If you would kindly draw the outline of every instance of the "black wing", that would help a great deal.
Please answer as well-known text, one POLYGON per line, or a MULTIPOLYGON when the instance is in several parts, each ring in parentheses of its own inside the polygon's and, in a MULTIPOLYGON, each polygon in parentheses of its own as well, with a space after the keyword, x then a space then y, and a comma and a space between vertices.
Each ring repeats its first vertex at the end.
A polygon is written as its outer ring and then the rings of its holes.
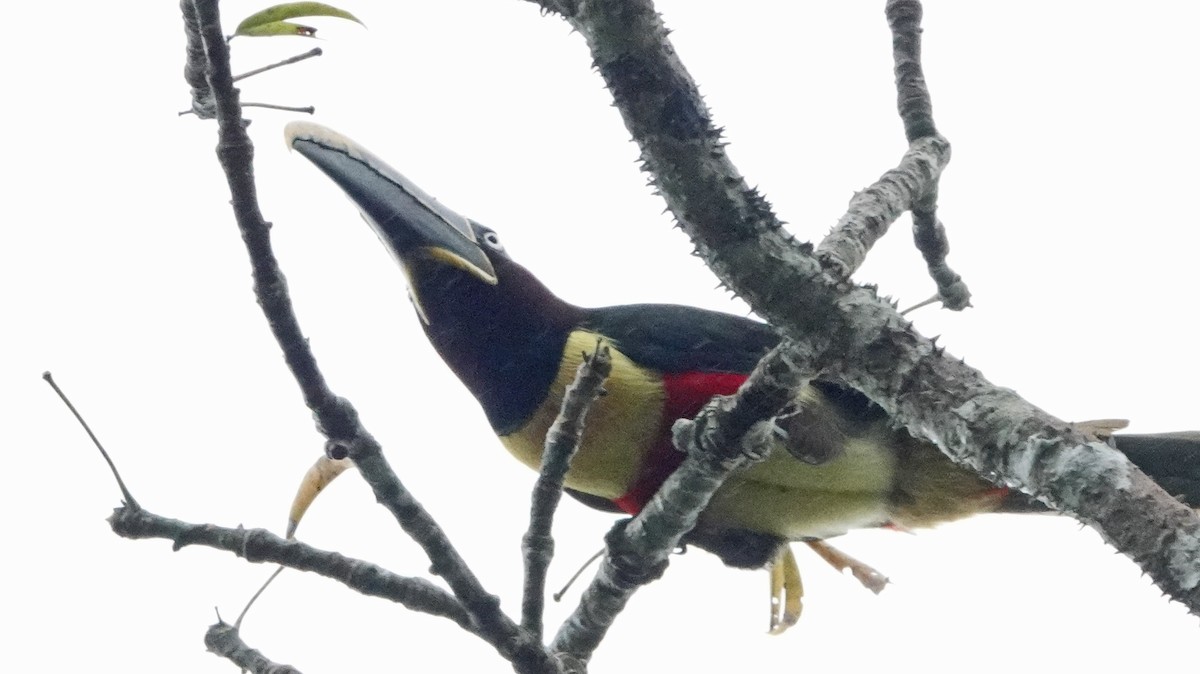
MULTIPOLYGON (((749 373, 765 353, 779 342, 780 336, 772 326, 749 318, 687 306, 664 304, 634 304, 586 310, 586 317, 580 326, 609 337, 619 350, 639 365, 667 373, 698 372, 726 372, 749 373)), ((874 421, 885 416, 884 412, 859 391, 833 382, 814 380, 809 383, 847 422, 864 423, 874 421)))
POLYGON ((588 310, 581 327, 609 337, 621 352, 640 365, 663 372, 750 372, 763 354, 778 343, 780 337, 770 325, 748 318, 687 306, 663 304, 634 304, 588 310))

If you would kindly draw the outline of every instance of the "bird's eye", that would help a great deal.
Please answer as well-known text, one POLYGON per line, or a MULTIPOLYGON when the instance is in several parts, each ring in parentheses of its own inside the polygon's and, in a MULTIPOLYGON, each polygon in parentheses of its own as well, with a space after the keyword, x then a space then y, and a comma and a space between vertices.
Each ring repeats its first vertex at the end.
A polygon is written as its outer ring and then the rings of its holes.
POLYGON ((491 248, 498 251, 503 251, 504 247, 500 241, 498 236, 495 232, 487 231, 482 237, 484 242, 491 248))

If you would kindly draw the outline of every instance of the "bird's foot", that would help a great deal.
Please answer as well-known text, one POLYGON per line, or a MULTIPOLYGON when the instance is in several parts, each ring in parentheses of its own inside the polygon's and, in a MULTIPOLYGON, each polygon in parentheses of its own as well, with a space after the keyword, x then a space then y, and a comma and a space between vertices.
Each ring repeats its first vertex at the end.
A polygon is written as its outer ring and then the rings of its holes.
POLYGON ((775 558, 770 563, 768 569, 770 577, 770 634, 775 635, 781 634, 797 623, 802 611, 803 586, 795 557, 790 545, 786 544, 781 546, 775 558))
POLYGON ((816 554, 840 572, 849 569, 854 577, 866 588, 878 595, 890 581, 885 575, 872 567, 841 551, 822 540, 813 540, 805 542, 816 554))

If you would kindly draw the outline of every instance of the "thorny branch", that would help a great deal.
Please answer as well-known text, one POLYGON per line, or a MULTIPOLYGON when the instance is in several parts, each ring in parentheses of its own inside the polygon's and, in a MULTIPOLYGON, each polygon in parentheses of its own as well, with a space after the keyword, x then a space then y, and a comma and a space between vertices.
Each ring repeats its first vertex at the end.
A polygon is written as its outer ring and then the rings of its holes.
MULTIPOLYGON (((807 344, 827 364, 821 374, 842 380, 866 394, 914 434, 934 442, 953 459, 1002 484, 1018 488, 1096 528, 1113 545, 1139 563, 1164 591, 1200 614, 1200 518, 1152 482, 1113 448, 1073 432, 1069 425, 988 382, 981 373, 953 359, 920 334, 870 288, 853 285, 827 273, 809 247, 790 238, 762 196, 749 187, 731 162, 695 85, 667 38, 667 32, 650 0, 594 0, 583 4, 541 2, 542 8, 561 13, 585 39, 631 135, 640 146, 645 170, 700 254, 724 284, 746 300, 756 312, 799 343, 807 344)), ((920 16, 917 0, 891 0, 888 16, 920 16)), ((913 194, 927 194, 933 184, 923 184, 913 194)))
MULTIPOLYGON (((1105 445, 1074 434, 1065 424, 986 381, 979 373, 951 359, 918 334, 870 291, 845 280, 899 212, 913 211, 915 235, 945 304, 964 307, 970 294, 944 262, 948 243, 936 215, 937 179, 949 155, 946 141, 937 134, 920 64, 920 4, 914 0, 890 0, 887 11, 895 50, 899 107, 911 148, 901 165, 877 184, 866 216, 847 213, 845 231, 858 227, 851 246, 823 245, 819 255, 784 232, 766 200, 746 184, 724 154, 723 143, 649 0, 538 0, 542 10, 563 15, 584 37, 658 189, 715 274, 790 338, 759 369, 783 368, 781 392, 816 374, 837 377, 863 391, 915 433, 938 443, 948 454, 1000 482, 1024 489, 1095 527, 1118 548, 1134 557, 1166 592, 1200 612, 1200 521, 1105 445)), ((471 629, 484 636, 521 671, 557 671, 560 663, 499 611, 497 600, 483 589, 434 522, 400 483, 348 402, 329 391, 298 326, 254 194, 252 159, 214 0, 182 0, 188 43, 187 79, 194 91, 194 110, 220 120, 219 157, 227 173, 238 222, 253 265, 256 296, 330 447, 352 457, 378 497, 434 561, 434 571, 448 581, 471 629)), ((581 606, 555 638, 555 649, 587 659, 611 622, 634 588, 660 574, 670 549, 688 529, 722 479, 762 454, 757 422, 780 409, 764 404, 748 424, 737 406, 756 385, 748 383, 737 402, 718 402, 677 432, 690 456, 642 514, 609 535, 610 555, 581 606)))

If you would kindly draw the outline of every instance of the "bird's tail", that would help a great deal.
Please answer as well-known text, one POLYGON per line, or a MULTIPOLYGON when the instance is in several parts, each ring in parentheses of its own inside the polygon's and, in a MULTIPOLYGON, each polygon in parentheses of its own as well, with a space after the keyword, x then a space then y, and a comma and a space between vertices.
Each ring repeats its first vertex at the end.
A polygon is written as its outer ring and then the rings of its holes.
POLYGON ((1135 434, 1112 435, 1112 439, 1119 450, 1166 491, 1193 508, 1200 508, 1200 431, 1181 432, 1139 435, 1135 434))

